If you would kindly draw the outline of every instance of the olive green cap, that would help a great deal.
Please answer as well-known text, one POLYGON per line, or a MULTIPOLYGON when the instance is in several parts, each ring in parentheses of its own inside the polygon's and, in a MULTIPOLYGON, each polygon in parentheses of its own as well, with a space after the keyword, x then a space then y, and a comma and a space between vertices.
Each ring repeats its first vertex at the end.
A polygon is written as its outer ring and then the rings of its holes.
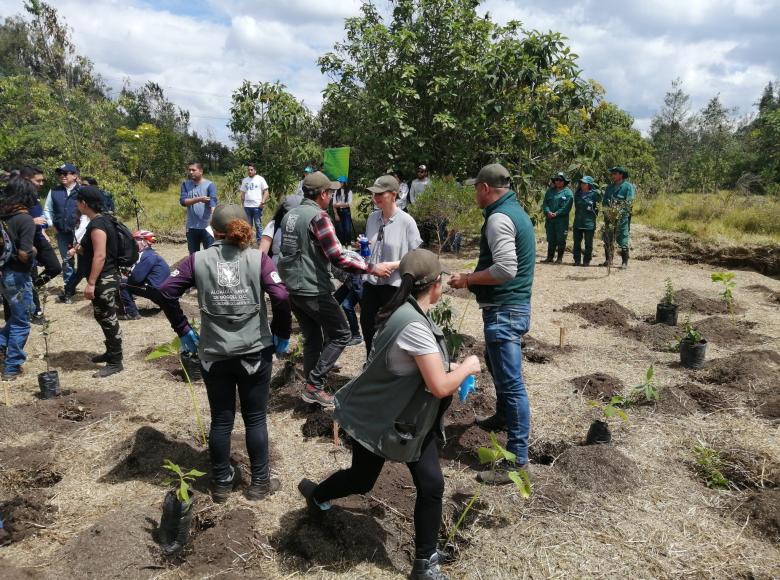
POLYGON ((236 219, 241 219, 246 221, 246 214, 241 206, 233 204, 221 204, 216 207, 211 218, 210 224, 215 232, 225 233, 230 222, 236 219))
POLYGON ((463 184, 467 186, 479 183, 484 183, 492 187, 499 188, 510 187, 510 175, 508 170, 501 164, 495 163, 482 167, 475 178, 467 179, 463 184))
POLYGON ((585 183, 591 185, 591 186, 595 186, 596 184, 595 180, 591 176, 588 175, 584 176, 580 179, 580 183, 585 183))
POLYGON ((324 173, 317 171, 318 172, 313 172, 306 175, 303 181, 303 187, 311 190, 334 189, 338 189, 342 186, 339 182, 330 180, 324 173))
POLYGON ((399 272, 402 277, 407 274, 411 274, 414 278, 414 286, 424 286, 434 281, 442 274, 450 274, 443 269, 438 257, 435 253, 425 249, 417 249, 407 253, 401 260, 399 267, 399 272))
POLYGON ((615 173, 621 173, 624 178, 628 178, 628 171, 622 166, 616 166, 609 168, 609 170, 608 170, 610 174, 615 173))
POLYGON ((400 189, 399 181, 393 175, 383 175, 375 180, 374 184, 366 189, 373 193, 382 193, 390 191, 398 193, 400 189))
POLYGON ((565 183, 569 183, 570 181, 567 177, 563 172, 559 172, 557 173, 551 177, 551 181, 553 181, 557 179, 562 179, 565 183))

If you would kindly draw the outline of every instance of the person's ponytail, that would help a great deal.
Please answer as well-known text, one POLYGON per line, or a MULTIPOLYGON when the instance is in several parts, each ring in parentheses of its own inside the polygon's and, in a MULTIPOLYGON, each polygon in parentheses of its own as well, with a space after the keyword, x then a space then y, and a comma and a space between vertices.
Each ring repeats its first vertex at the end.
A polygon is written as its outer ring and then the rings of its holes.
POLYGON ((405 274, 401 279, 401 283, 398 289, 384 308, 381 309, 377 315, 376 322, 377 329, 383 325, 398 308, 407 301, 412 294, 414 287, 414 276, 411 274, 405 274))
POLYGON ((225 235, 226 241, 232 245, 238 246, 242 250, 246 249, 251 244, 253 237, 253 232, 252 228, 246 220, 242 219, 233 219, 228 223, 225 235))

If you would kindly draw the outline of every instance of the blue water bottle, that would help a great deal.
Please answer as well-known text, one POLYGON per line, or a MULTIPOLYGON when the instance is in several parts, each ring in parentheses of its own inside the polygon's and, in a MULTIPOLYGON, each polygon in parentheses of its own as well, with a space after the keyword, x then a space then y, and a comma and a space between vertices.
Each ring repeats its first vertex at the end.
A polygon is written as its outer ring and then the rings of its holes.
POLYGON ((469 375, 461 384, 458 391, 459 397, 460 402, 464 402, 470 393, 476 390, 476 380, 474 375, 469 375))
POLYGON ((369 246, 369 242, 365 235, 361 234, 358 238, 358 241, 360 245, 360 255, 365 258, 369 257, 371 255, 371 251, 369 246))

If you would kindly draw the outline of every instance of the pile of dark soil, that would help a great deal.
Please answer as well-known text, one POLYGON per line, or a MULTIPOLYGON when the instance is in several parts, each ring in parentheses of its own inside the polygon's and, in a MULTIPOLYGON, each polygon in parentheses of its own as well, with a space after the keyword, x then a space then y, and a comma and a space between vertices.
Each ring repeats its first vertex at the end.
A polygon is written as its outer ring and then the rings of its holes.
MULTIPOLYGON (((681 289, 674 293, 675 302, 677 303, 680 311, 685 312, 694 312, 708 315, 723 314, 730 314, 728 304, 721 298, 710 298, 704 297, 688 289, 681 289)), ((744 312, 744 308, 734 304, 734 313, 744 312)))
POLYGON ((749 492, 745 501, 734 511, 734 516, 738 523, 743 524, 747 520, 749 526, 755 534, 765 538, 774 543, 780 544, 780 489, 761 489, 749 492))
POLYGON ((529 457, 530 463, 540 465, 551 465, 567 450, 573 446, 571 442, 562 440, 552 441, 540 438, 531 442, 529 446, 529 457))
POLYGON ((659 392, 659 399, 654 405, 654 409, 658 412, 673 416, 686 416, 702 410, 697 401, 687 392, 683 386, 675 386, 661 389, 659 392))
POLYGON ((611 445, 574 446, 563 453, 555 463, 555 467, 559 469, 573 482, 576 487, 593 491, 612 492, 626 491, 639 485, 642 479, 637 466, 632 460, 615 447, 611 445))
POLYGON ((736 353, 726 357, 710 361, 705 369, 698 373, 699 377, 703 382, 724 385, 743 391, 764 392, 768 391, 772 396, 776 394, 777 379, 780 372, 780 353, 769 350, 750 350, 736 353))
POLYGON ((766 296, 767 300, 771 303, 780 303, 780 292, 772 290, 772 289, 764 285, 757 284, 755 285, 747 286, 746 289, 749 290, 762 293, 766 296))
POLYGON ((606 299, 602 301, 594 303, 577 303, 571 304, 563 308, 562 311, 567 312, 576 313, 593 325, 623 328, 628 326, 630 320, 636 319, 636 314, 630 310, 622 306, 612 299, 606 299))
POLYGON ((19 493, 23 493, 31 489, 46 488, 57 484, 62 479, 62 475, 53 466, 51 453, 47 445, 43 444, 36 445, 0 448, 0 497, 9 497, 19 493))
POLYGON ((700 385, 696 383, 687 383, 679 387, 682 391, 692 399, 702 412, 710 413, 722 410, 735 405, 736 401, 734 397, 727 396, 718 389, 711 386, 704 385, 700 385))
MULTIPOLYGON (((333 442, 333 426, 334 422, 332 414, 318 406, 307 413, 305 421, 301 426, 301 431, 305 439, 314 438, 323 438, 333 442)), ((346 433, 343 429, 339 428, 339 437, 342 442, 348 441, 348 437, 346 433)))
POLYGON ((675 350, 676 344, 683 333, 682 328, 675 326, 670 326, 663 324, 657 324, 645 322, 641 322, 632 327, 626 328, 624 332, 625 336, 642 343, 652 350, 660 352, 669 352, 675 350))
POLYGON ((57 510, 56 506, 49 504, 50 493, 43 490, 31 489, 7 501, 0 502, 0 512, 4 520, 4 526, 11 534, 14 542, 18 542, 29 536, 36 534, 53 522, 57 510))
POLYGON ((546 364, 550 362, 557 356, 563 354, 569 354, 575 350, 574 345, 565 344, 563 348, 532 337, 528 335, 522 336, 522 346, 523 358, 531 363, 540 364, 546 364))
POLYGON ((719 345, 742 344, 750 345, 763 343, 767 337, 749 331, 756 326, 756 323, 742 320, 732 320, 728 318, 720 317, 711 317, 701 320, 693 325, 703 336, 708 341, 719 345))
POLYGON ((211 527, 195 535, 188 550, 186 561, 182 567, 182 571, 191 570, 191 574, 200 577, 213 573, 221 572, 220 577, 227 571, 240 572, 251 568, 254 563, 270 554, 267 537, 256 530, 257 518, 254 512, 245 508, 236 508, 218 518, 211 527))
MULTIPOLYGON (((457 461, 466 466, 477 468, 479 464, 477 457, 477 448, 490 446, 490 434, 475 424, 475 418, 480 417, 487 417, 493 415, 495 411, 495 397, 482 390, 472 394, 463 404, 455 400, 445 416, 445 433, 447 440, 441 454, 443 458, 457 461)), ((497 433, 497 437, 502 446, 506 441, 505 433, 497 433)))
POLYGON ((570 381, 575 386, 574 393, 580 392, 585 397, 590 399, 607 400, 616 395, 620 395, 625 387, 624 383, 619 379, 605 373, 599 372, 574 378, 570 381))

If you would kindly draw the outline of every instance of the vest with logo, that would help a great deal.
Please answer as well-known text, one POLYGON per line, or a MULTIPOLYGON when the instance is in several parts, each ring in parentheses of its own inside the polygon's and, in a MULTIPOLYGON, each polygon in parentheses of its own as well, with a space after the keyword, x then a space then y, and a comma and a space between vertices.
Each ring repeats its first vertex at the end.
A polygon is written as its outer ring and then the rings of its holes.
POLYGON ((392 373, 387 367, 386 360, 388 352, 406 326, 413 322, 420 322, 429 327, 436 338, 446 369, 449 369, 449 359, 443 333, 430 318, 423 313, 414 299, 410 299, 393 313, 374 338, 374 342, 363 372, 337 392, 335 398, 335 418, 339 425, 357 441, 376 454, 396 462, 410 462, 419 460, 425 438, 436 427, 442 440, 444 436, 441 426, 441 418, 451 402, 451 397, 438 399, 429 392, 419 371, 413 375, 399 376, 392 373))
POLYGON ((201 314, 199 353, 204 360, 235 357, 257 352, 272 345, 273 341, 267 317, 261 282, 261 252, 254 249, 243 250, 222 240, 218 240, 209 248, 194 254, 194 274, 201 314))
POLYGON ((70 233, 74 232, 78 224, 79 218, 76 199, 79 189, 77 184, 69 195, 67 191, 64 187, 60 185, 51 190, 51 195, 54 225, 59 233, 70 233))
POLYGON ((279 261, 277 265, 279 273, 291 295, 313 296, 330 293, 334 290, 330 264, 321 251, 313 242, 309 233, 309 225, 322 211, 316 203, 309 199, 304 199, 300 205, 287 213, 281 223, 282 238, 279 261))

